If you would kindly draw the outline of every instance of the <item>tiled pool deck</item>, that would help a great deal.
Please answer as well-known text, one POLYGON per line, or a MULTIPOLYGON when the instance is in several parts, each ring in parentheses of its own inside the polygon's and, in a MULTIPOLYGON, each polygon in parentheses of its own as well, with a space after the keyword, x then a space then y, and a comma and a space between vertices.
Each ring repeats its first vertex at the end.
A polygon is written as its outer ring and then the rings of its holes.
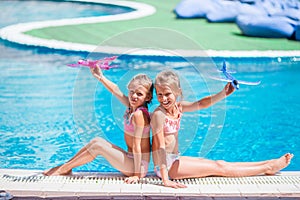
POLYGON ((41 171, 23 170, 16 170, 0 169, 0 188, 11 194, 16 199, 87 199, 262 199, 300 199, 300 172, 282 172, 273 176, 260 176, 235 178, 212 177, 193 179, 187 179, 180 181, 189 187, 182 189, 165 188, 161 183, 160 179, 150 175, 143 179, 137 184, 128 184, 124 183, 124 176, 115 173, 111 174, 97 173, 83 173, 85 172, 75 173, 70 176, 42 176, 41 171))

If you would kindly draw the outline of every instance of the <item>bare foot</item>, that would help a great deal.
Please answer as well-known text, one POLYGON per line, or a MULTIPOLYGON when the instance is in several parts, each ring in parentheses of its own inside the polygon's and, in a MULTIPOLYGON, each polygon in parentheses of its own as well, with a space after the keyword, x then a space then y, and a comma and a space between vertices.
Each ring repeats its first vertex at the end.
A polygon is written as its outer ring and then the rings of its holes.
POLYGON ((264 174, 268 175, 272 175, 277 174, 275 173, 286 167, 290 164, 290 162, 294 155, 290 153, 286 153, 286 154, 277 159, 270 160, 270 169, 264 174))
POLYGON ((56 167, 55 167, 48 170, 45 170, 43 173, 43 175, 49 176, 53 176, 66 175, 70 175, 72 172, 72 170, 70 170, 66 172, 62 172, 61 167, 62 167, 61 165, 56 167))

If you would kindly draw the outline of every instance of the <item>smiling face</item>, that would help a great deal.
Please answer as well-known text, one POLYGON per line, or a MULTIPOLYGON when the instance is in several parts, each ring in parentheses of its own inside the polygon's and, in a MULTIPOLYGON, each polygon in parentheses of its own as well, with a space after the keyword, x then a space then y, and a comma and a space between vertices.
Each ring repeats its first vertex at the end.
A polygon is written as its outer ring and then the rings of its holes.
POLYGON ((180 82, 179 77, 175 71, 170 70, 166 70, 157 74, 155 81, 155 86, 158 102, 159 100, 160 105, 164 107, 167 111, 168 110, 172 109, 175 105, 177 99, 180 95, 182 98, 182 92, 180 86, 180 82))
POLYGON ((156 85, 155 90, 156 88, 156 92, 157 98, 161 106, 168 110, 172 109, 175 105, 177 97, 170 87, 166 85, 156 85))

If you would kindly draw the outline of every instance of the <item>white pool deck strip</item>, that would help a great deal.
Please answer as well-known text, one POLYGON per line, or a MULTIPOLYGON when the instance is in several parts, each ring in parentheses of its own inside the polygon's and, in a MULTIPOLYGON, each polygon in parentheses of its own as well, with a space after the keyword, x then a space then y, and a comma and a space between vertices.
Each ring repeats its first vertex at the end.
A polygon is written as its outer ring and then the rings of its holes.
POLYGON ((20 199, 24 198, 29 199, 37 199, 41 198, 52 199, 115 199, 146 199, 195 199, 193 198, 204 199, 226 198, 233 199, 263 198, 270 199, 300 199, 300 171, 284 171, 272 176, 260 176, 231 178, 219 177, 211 177, 181 180, 180 182, 186 184, 188 188, 176 189, 164 187, 160 179, 151 174, 144 178, 138 184, 128 184, 124 183, 124 176, 117 173, 92 173, 78 172, 68 176, 43 176, 40 171, 8 169, 0 169, 0 189, 9 193, 15 198, 20 199))

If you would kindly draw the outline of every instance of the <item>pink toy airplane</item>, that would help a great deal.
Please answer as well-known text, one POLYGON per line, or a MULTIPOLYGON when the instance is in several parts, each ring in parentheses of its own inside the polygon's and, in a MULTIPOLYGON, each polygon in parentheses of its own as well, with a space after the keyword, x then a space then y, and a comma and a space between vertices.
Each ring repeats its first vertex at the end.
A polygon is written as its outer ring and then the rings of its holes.
POLYGON ((107 70, 111 69, 112 68, 116 67, 116 65, 110 65, 109 66, 110 62, 114 61, 117 57, 118 56, 114 56, 110 57, 105 57, 104 59, 96 60, 91 60, 81 59, 75 64, 67 64, 67 66, 76 68, 79 67, 85 67, 94 68, 98 66, 102 69, 107 70))

